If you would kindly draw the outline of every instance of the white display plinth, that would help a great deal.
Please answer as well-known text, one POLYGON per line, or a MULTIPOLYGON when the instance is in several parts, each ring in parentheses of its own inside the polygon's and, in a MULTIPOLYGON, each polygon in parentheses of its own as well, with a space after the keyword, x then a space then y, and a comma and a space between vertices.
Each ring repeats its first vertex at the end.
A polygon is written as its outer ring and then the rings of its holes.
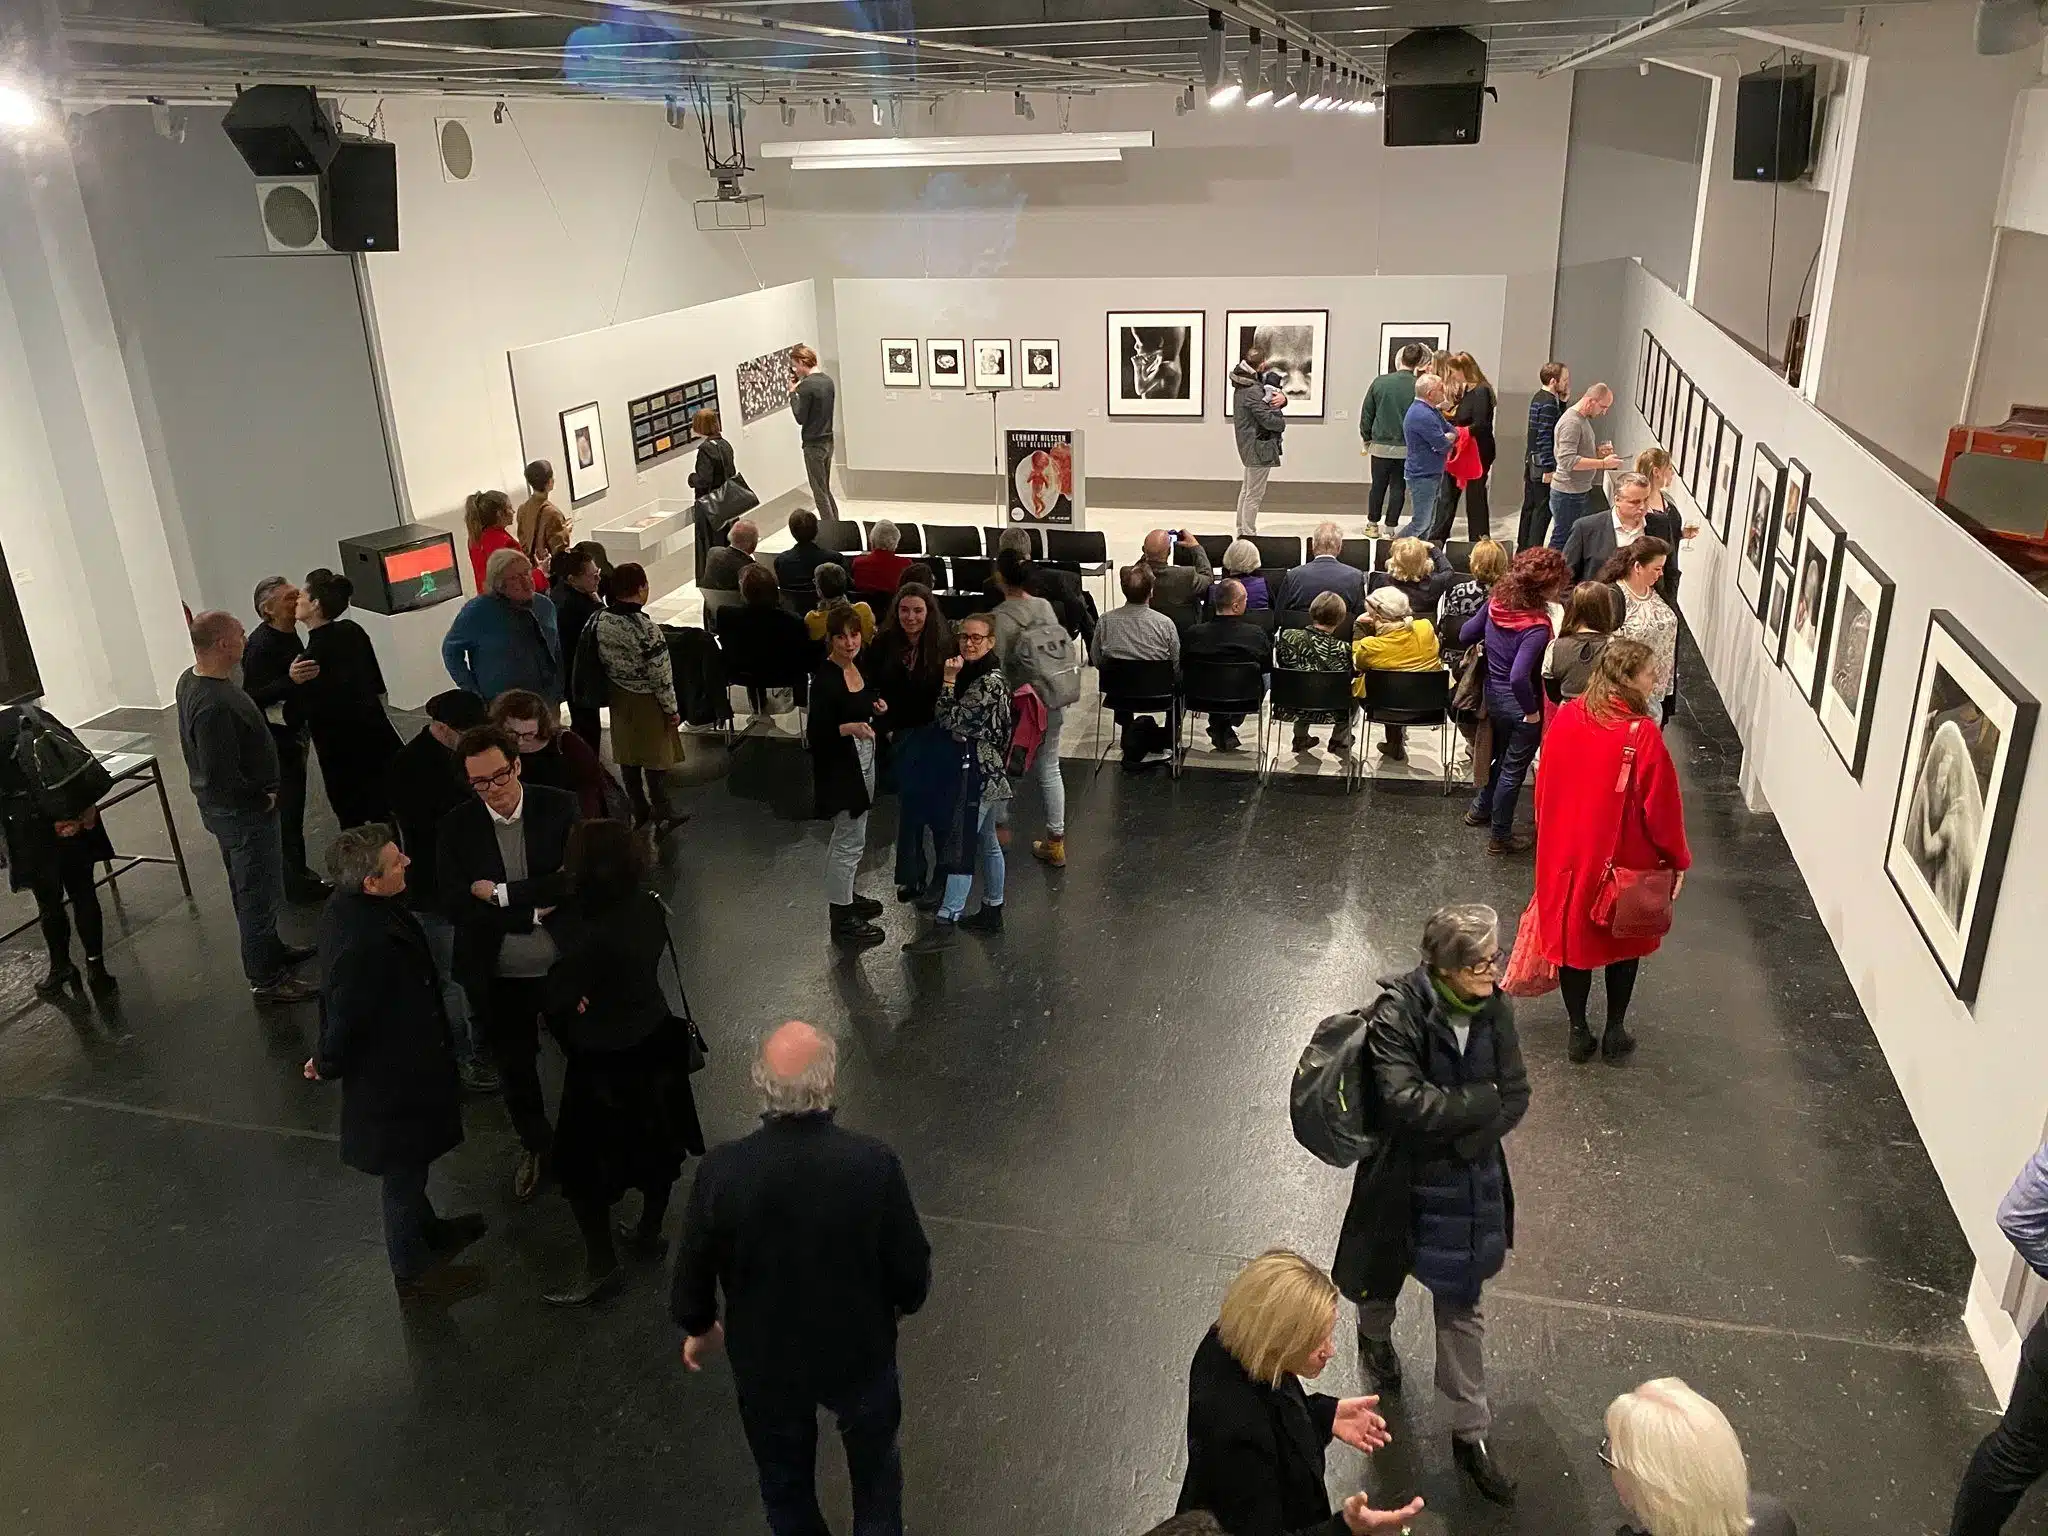
POLYGON ((589 536, 604 544, 613 563, 621 563, 621 550, 629 545, 635 554, 654 551, 666 540, 688 528, 694 502, 664 497, 655 499, 590 529, 589 536))

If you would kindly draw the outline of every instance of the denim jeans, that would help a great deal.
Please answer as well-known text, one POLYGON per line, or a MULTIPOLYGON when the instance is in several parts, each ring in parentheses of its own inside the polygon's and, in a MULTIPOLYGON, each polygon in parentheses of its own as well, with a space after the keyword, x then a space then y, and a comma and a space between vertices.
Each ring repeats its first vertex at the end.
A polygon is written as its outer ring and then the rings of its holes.
POLYGON ((1570 492, 1558 490, 1553 483, 1549 493, 1549 503, 1552 525, 1548 543, 1551 548, 1562 550, 1573 524, 1588 510, 1591 492, 1570 492))
POLYGON ((439 1221, 427 1195, 428 1166, 424 1165, 389 1168, 381 1175, 383 1222, 389 1262, 395 1279, 405 1281, 417 1279, 434 1264, 433 1233, 439 1221))
MULTIPOLYGON (((1004 901, 1006 870, 1005 856, 997 831, 1006 802, 992 802, 982 809, 977 836, 979 859, 983 880, 983 905, 1000 906, 1004 901)), ((972 876, 965 874, 948 875, 939 916, 948 920, 957 920, 963 912, 972 884, 972 876)))
POLYGON ((1039 786, 1044 803, 1048 837, 1063 838, 1065 822, 1065 795, 1060 756, 1060 747, 1064 708, 1048 711, 1046 731, 1033 764, 1032 777, 1039 786))
MULTIPOLYGON (((836 906, 851 905, 855 894, 855 881, 866 844, 868 812, 856 816, 842 810, 834 815, 827 853, 828 902, 836 906)), ((868 794, 873 796, 875 783, 875 751, 873 741, 856 739, 854 744, 868 794)))
POLYGON ((1443 474, 1407 479, 1406 486, 1410 509, 1409 519, 1397 533, 1397 537, 1428 538, 1432 530, 1435 506, 1444 482, 1443 474))
POLYGON ((901 1418, 900 1381, 893 1363, 884 1372, 856 1389, 812 1396, 752 1391, 744 1378, 738 1382, 739 1415, 756 1464, 768 1525, 775 1536, 831 1536, 816 1497, 817 1407, 822 1405, 836 1417, 847 1460, 853 1507, 852 1536, 902 1536, 902 1476, 897 1434, 901 1418))
POLYGON ((274 810, 223 810, 201 807, 201 822, 219 843, 229 878, 245 976, 252 987, 263 987, 282 981, 287 971, 287 951, 277 932, 277 914, 283 898, 283 856, 278 817, 274 810))
POLYGON ((484 1048, 465 990, 454 980, 452 974, 455 932, 452 922, 440 913, 426 910, 415 910, 414 914, 427 940, 432 959, 440 979, 443 998, 449 1020, 454 1048, 459 1063, 467 1068, 480 1065, 484 1058, 484 1048))
POLYGON ((1526 721, 1522 706, 1512 693, 1487 687, 1486 706, 1493 729, 1493 760, 1487 784, 1472 801, 1473 814, 1490 818, 1492 837, 1505 842, 1512 833, 1519 794, 1540 743, 1543 723, 1526 721))

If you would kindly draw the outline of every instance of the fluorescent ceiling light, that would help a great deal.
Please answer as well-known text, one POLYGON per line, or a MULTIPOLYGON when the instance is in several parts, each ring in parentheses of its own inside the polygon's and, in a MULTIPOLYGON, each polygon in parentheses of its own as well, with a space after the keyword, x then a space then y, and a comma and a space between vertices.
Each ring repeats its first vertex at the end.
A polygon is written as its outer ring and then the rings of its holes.
POLYGON ((759 147, 763 159, 787 159, 796 170, 1088 163, 1121 161, 1123 149, 1153 148, 1153 132, 1144 131, 1049 134, 1007 134, 770 142, 759 147))

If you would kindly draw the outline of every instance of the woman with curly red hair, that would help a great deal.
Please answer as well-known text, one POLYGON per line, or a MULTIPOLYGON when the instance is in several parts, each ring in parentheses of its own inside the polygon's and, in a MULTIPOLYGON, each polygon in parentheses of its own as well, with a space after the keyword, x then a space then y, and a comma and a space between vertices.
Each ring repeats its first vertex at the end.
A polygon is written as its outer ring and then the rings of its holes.
POLYGON ((1485 708, 1493 730, 1492 767, 1487 781, 1465 815, 1468 826, 1491 826, 1488 853, 1501 857, 1525 851, 1531 843, 1513 832, 1519 794, 1541 739, 1544 705, 1541 680, 1542 662, 1554 628, 1549 605, 1562 600, 1572 585, 1571 571, 1557 551, 1540 547, 1521 551, 1492 590, 1486 608, 1465 623, 1458 639, 1462 645, 1484 644, 1486 659, 1485 708))

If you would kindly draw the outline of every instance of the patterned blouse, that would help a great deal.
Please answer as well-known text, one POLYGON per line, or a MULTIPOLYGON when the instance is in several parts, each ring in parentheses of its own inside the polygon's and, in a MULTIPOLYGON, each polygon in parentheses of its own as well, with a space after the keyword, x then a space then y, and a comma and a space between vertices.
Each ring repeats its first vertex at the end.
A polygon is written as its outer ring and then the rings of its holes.
POLYGON ((958 692, 950 681, 942 684, 935 711, 936 721, 958 741, 972 746, 982 784, 980 800, 982 808, 1009 799, 1013 792, 1005 772, 1012 725, 1011 701, 1001 667, 992 665, 958 692))
POLYGON ((1445 662, 1454 673, 1460 668, 1466 648, 1459 644, 1458 638, 1465 622, 1488 605, 1490 589, 1474 578, 1468 577, 1450 588, 1445 596, 1436 628, 1445 662))
POLYGON ((1657 686, 1649 702, 1656 706, 1670 693, 1674 671, 1678 620, 1675 613, 1654 588, 1647 596, 1638 598, 1625 583, 1618 583, 1617 588, 1624 600, 1625 616, 1618 633, 1641 642, 1650 649, 1657 671, 1657 686))
MULTIPOLYGON (((1338 635, 1309 627, 1282 630, 1277 638, 1275 654, 1275 668, 1302 671, 1352 673, 1352 655, 1350 645, 1338 635)), ((1338 717, 1331 711, 1303 711, 1298 713, 1305 724, 1335 724, 1338 717)), ((1275 709, 1274 719, 1293 719, 1298 712, 1288 709, 1275 709)))

